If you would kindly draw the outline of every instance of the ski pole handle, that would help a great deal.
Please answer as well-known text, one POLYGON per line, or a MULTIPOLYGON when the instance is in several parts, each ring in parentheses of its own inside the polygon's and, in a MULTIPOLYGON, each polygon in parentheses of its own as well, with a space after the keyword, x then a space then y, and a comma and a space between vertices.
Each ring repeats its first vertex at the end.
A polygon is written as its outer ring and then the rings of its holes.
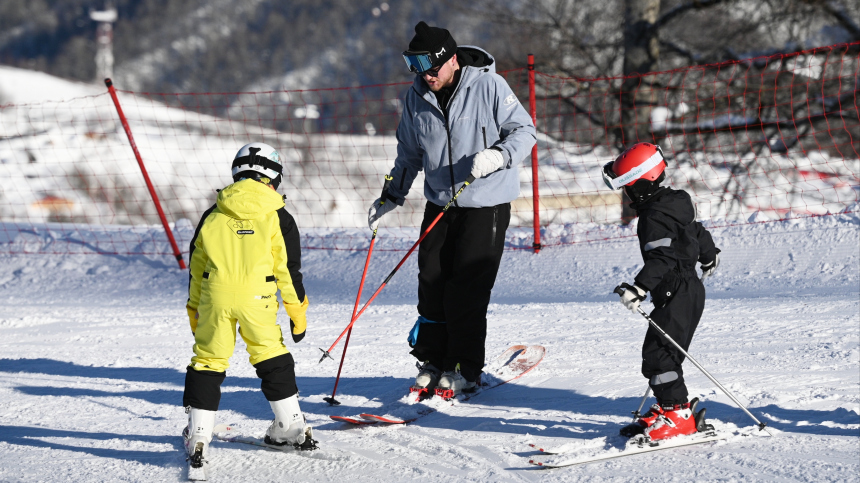
POLYGON ((618 287, 617 285, 613 291, 613 293, 619 294, 617 295, 622 296, 624 295, 625 291, 620 285, 618 287))

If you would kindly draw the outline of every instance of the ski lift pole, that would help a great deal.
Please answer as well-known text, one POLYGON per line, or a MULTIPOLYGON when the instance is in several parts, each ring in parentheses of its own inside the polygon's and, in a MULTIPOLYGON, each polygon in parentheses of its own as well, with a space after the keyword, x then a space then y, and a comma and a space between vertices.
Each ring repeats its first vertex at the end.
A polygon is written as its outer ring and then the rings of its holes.
MULTIPOLYGON (((766 424, 760 421, 738 401, 732 393, 721 384, 701 365, 691 356, 673 339, 661 328, 653 320, 641 307, 637 307, 637 311, 645 318, 654 329, 673 345, 692 363, 706 376, 725 394, 756 423, 760 431, 763 430, 769 434, 767 435, 773 436, 766 428, 766 424)), ((625 289, 618 285, 613 292, 623 297, 625 289)))
POLYGON ((348 326, 344 329, 340 335, 327 350, 320 348, 319 349, 323 354, 318 362, 321 363, 327 357, 334 360, 330 353, 341 339, 352 327, 356 321, 378 295, 399 269, 437 223, 468 185, 475 181, 474 177, 470 175, 466 180, 463 185, 443 208, 443 209, 430 224, 397 265, 389 274, 362 308, 352 319, 348 326))

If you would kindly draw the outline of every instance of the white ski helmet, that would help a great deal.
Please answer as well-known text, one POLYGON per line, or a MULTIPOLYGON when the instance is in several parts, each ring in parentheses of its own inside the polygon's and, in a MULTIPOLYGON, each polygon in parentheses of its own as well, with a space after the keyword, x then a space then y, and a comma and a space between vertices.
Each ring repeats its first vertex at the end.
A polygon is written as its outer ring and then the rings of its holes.
POLYGON ((255 142, 244 145, 235 156, 232 165, 232 175, 234 182, 243 179, 252 179, 272 185, 276 190, 281 182, 283 170, 279 153, 272 146, 259 142, 255 142))

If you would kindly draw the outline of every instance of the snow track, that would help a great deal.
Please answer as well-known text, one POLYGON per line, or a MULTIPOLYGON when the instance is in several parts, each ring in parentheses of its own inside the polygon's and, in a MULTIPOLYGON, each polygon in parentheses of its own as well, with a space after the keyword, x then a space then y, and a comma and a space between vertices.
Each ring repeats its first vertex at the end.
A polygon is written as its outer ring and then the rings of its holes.
MULTIPOLYGON (((308 337, 293 345, 302 406, 323 450, 317 454, 284 453, 225 442, 212 443, 212 481, 481 481, 663 481, 667 474, 697 481, 857 481, 860 469, 860 224, 854 215, 845 215, 713 229, 723 255, 717 275, 706 282, 709 297, 705 314, 689 352, 775 432, 776 437, 746 437, 586 466, 548 471, 529 466, 527 460, 539 454, 527 445, 593 447, 628 421, 647 385, 639 373, 639 353, 647 322, 622 308, 610 290, 621 281, 629 281, 641 265, 634 237, 549 248, 537 255, 524 251, 506 252, 489 313, 488 355, 517 343, 545 345, 548 354, 539 367, 519 380, 403 426, 381 425, 355 427, 329 420, 329 416, 365 413, 401 397, 416 373, 404 339, 415 318, 416 267, 412 258, 355 325, 337 397, 344 405, 332 408, 321 399, 331 394, 337 362, 318 363, 320 346, 327 347, 347 324, 364 259, 363 252, 306 250, 303 266, 310 301, 308 337)), ((180 432, 187 419, 180 405, 192 340, 183 307, 188 274, 175 269, 169 259, 99 255, 41 256, 0 256, 0 436, 0 481, 178 481, 185 468, 180 432)), ((272 418, 240 338, 224 386, 218 420, 260 437, 272 418)), ((692 366, 684 365, 692 397, 699 396, 710 420, 729 428, 749 428, 753 423, 692 366)), ((367 284, 375 288, 404 252, 375 252, 367 284)))

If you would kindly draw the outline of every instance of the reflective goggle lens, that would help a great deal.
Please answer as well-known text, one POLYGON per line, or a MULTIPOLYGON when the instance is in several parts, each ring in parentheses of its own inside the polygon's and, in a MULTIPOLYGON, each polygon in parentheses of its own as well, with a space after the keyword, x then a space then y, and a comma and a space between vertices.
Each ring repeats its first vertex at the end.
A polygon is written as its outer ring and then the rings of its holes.
POLYGON ((433 67, 429 52, 425 53, 410 53, 404 52, 403 57, 410 71, 417 74, 423 73, 433 67))
POLYGON ((612 185, 612 180, 618 176, 612 171, 612 166, 614 162, 609 162, 603 166, 602 172, 602 176, 605 183, 609 188, 614 190, 619 189, 612 185))

